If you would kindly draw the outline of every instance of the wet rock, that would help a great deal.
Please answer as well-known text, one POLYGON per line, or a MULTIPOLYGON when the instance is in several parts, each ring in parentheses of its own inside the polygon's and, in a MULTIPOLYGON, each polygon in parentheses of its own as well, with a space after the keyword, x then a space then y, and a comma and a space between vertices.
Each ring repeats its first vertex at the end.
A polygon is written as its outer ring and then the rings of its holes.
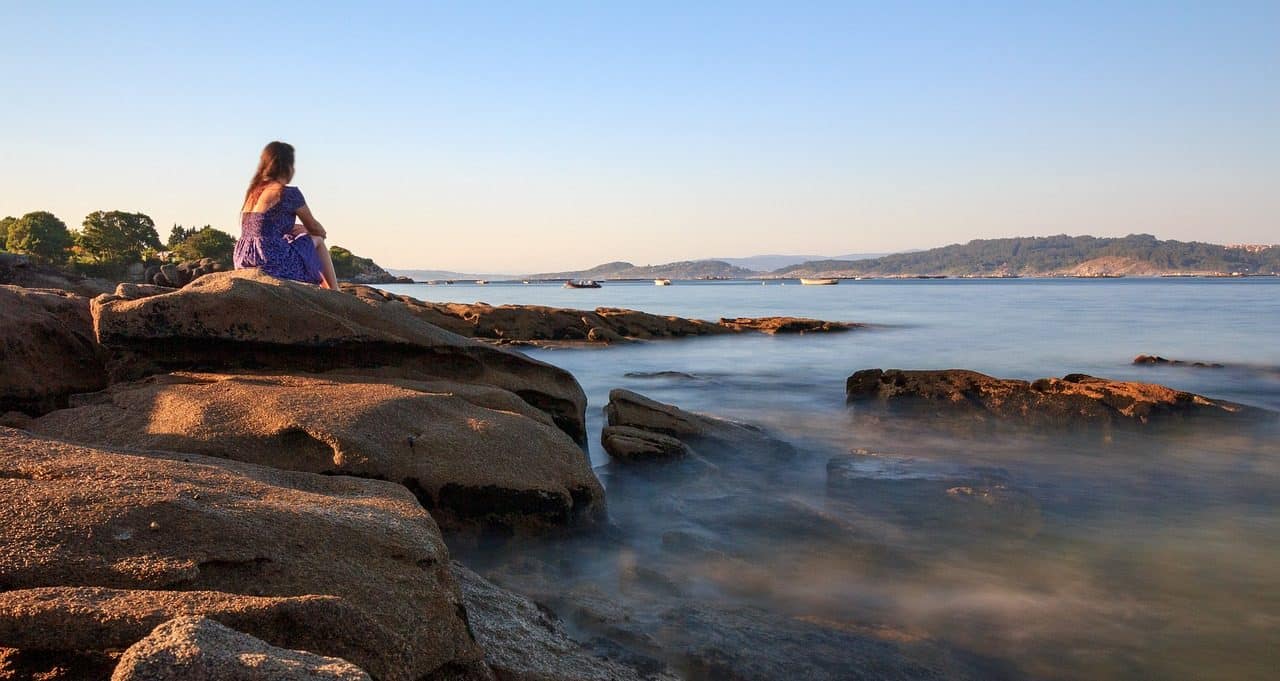
POLYGON ((447 551, 433 520, 402 486, 384 482, 283 471, 189 454, 127 454, 44 439, 0 428, 0 512, 6 520, 0 545, 0 646, 31 656, 106 653, 134 643, 161 622, 182 615, 239 613, 235 627, 275 646, 346 659, 384 681, 414 681, 451 666, 478 664, 483 653, 470 636, 447 551))
POLYGON ((581 449, 544 414, 510 392, 488 386, 438 381, 427 382, 334 375, 320 377, 201 374, 172 374, 116 385, 85 406, 54 412, 31 424, 32 431, 72 441, 133 449, 190 452, 305 472, 349 475, 401 482, 410 488, 441 525, 456 529, 477 525, 533 529, 602 519, 605 494, 581 449))
POLYGON ((854 373, 847 379, 846 394, 849 404, 874 403, 904 407, 930 413, 958 415, 979 421, 1004 420, 1036 425, 1066 426, 1078 424, 1114 425, 1155 423, 1197 417, 1259 417, 1271 414, 1265 410, 1210 398, 1154 384, 1118 381, 1072 373, 1060 379, 1046 378, 1032 382, 996 378, 968 370, 914 371, 869 369, 854 373))
POLYGON ((373 375, 439 379, 495 386, 508 391, 551 416, 557 425, 580 443, 585 443, 585 394, 570 373, 509 350, 463 338, 423 321, 403 301, 348 295, 297 282, 279 280, 253 269, 209 274, 172 293, 133 299, 114 296, 96 297, 91 308, 99 341, 108 351, 108 368, 114 380, 128 380, 150 374, 187 370, 230 372, 247 369, 294 373, 340 369, 373 375))
POLYGON ((735 330, 751 330, 771 334, 793 334, 838 332, 851 330, 863 325, 828 321, 808 318, 786 317, 764 317, 758 318, 738 317, 738 318, 721 318, 719 324, 735 330))
POLYGON ((713 444, 708 450, 733 450, 741 453, 756 452, 768 452, 781 455, 791 455, 795 452, 789 445, 774 438, 765 430, 753 425, 688 412, 673 405, 665 404, 625 389, 610 390, 609 401, 604 410, 609 427, 626 427, 677 439, 695 448, 699 440, 713 444))
POLYGON ((674 677, 661 673, 643 675, 636 670, 619 663, 593 655, 569 637, 562 623, 550 613, 527 598, 496 586, 455 561, 452 568, 461 586, 471 625, 477 640, 485 648, 485 660, 500 681, 637 681, 646 679, 674 681, 674 677))
POLYGON ((1039 532, 1042 523, 1039 505, 1032 495, 1017 487, 1005 471, 996 468, 963 466, 919 458, 864 452, 854 452, 829 459, 827 466, 827 494, 855 506, 861 514, 918 529, 964 531, 953 536, 971 542, 972 532, 995 533, 1019 537, 1030 537, 1039 532))
POLYGON ((685 457, 690 453, 687 445, 675 438, 662 434, 625 426, 608 426, 602 431, 602 443, 605 449, 613 458, 629 462, 660 461, 685 457))
POLYGON ((99 390, 107 385, 102 355, 95 341, 88 299, 65 291, 0 285, 0 412, 19 411, 34 415, 67 406, 70 394, 99 390))
POLYGON ((279 681, 304 681, 314 679, 331 679, 339 681, 371 681, 368 674, 344 660, 276 647, 203 616, 187 616, 173 619, 159 626, 146 637, 125 651, 112 676, 112 681, 256 681, 264 679, 279 681))
POLYGON ((1200 368, 1225 368, 1225 364, 1194 361, 1172 360, 1156 355, 1139 355, 1131 362, 1136 365, 1155 365, 1186 366, 1200 368))

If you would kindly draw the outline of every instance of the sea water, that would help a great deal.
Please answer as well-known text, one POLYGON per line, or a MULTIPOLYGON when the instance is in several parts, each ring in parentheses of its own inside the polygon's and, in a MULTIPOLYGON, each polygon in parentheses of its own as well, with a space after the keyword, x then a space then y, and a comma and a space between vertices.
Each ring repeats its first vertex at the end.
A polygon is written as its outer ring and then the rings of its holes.
POLYGON ((1107 678, 1267 678, 1280 664, 1280 435, 1274 424, 1226 428, 1155 428, 1103 437, 1066 431, 952 437, 908 420, 875 429, 853 419, 843 400, 845 377, 861 368, 968 368, 1001 377, 1029 379, 1074 373, 1150 382, 1280 411, 1280 278, 1243 279, 850 280, 834 286, 747 282, 606 283, 601 289, 567 289, 551 284, 392 285, 387 290, 433 301, 627 308, 697 318, 786 315, 867 324, 847 333, 776 336, 753 334, 658 341, 601 348, 534 349, 528 355, 572 371, 588 394, 589 455, 607 488, 612 530, 607 539, 459 546, 456 551, 507 585, 549 602, 586 641, 605 653, 673 668, 688 678, 1107 678), (764 463, 727 452, 700 452, 700 462, 644 471, 612 465, 597 441, 610 388, 624 387, 686 409, 763 425, 797 453, 764 463), (1132 365, 1138 353, 1223 364, 1222 368, 1132 365), (991 513, 956 515, 956 494, 991 513))

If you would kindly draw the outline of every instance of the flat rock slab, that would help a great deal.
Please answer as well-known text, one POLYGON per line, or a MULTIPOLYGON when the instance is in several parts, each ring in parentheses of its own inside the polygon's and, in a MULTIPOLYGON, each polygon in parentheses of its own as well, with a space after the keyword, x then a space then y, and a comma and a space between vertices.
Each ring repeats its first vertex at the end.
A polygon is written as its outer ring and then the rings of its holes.
POLYGON ((0 414, 15 410, 35 416, 66 405, 71 394, 99 390, 107 385, 102 354, 96 344, 87 298, 60 290, 24 288, 19 286, 0 285, 0 414))
POLYGON ((166 622, 124 652, 110 681, 260 681, 266 679, 285 681, 331 680, 336 681, 372 681, 368 674, 345 660, 276 647, 203 616, 184 616, 166 622))
POLYGON ((177 616, 213 613, 236 617, 237 628, 275 646, 346 659, 381 680, 418 680, 446 667, 478 663, 483 655, 468 631, 460 594, 449 568, 449 554, 431 517, 402 486, 379 481, 291 472, 189 454, 133 454, 67 444, 0 427, 0 512, 6 520, 0 539, 0 647, 73 656, 86 650, 117 651, 142 639, 156 624, 177 616))
POLYGON ((1031 425, 1139 425, 1201 417, 1261 417, 1275 414, 1265 410, 1211 398, 1154 384, 1118 381, 1078 374, 1028 381, 996 378, 969 370, 927 370, 921 371, 868 369, 856 372, 847 379, 846 394, 848 404, 876 403, 901 406, 934 413, 956 414, 977 419, 1021 422, 1031 425))
POLYGON ((682 458, 690 454, 689 447, 679 439, 662 434, 625 426, 607 426, 602 433, 602 444, 613 459, 629 462, 662 461, 682 458))
POLYGON ((310 285, 276 279, 253 269, 208 274, 172 293, 130 299, 116 295, 94 298, 91 308, 97 337, 108 353, 108 369, 114 381, 179 370, 308 372, 313 373, 339 369, 400 377, 441 379, 500 387, 551 416, 555 424, 580 443, 585 443, 585 393, 569 372, 509 350, 459 336, 420 318, 403 301, 354 296, 310 285))
POLYGON ((222 375, 185 373, 156 376, 136 382, 113 385, 107 392, 83 398, 86 405, 51 413, 29 425, 31 431, 71 441, 114 447, 196 453, 303 472, 351 475, 402 483, 412 490, 437 521, 454 530, 473 524, 532 529, 603 519, 604 493, 582 450, 543 413, 507 391, 487 386, 443 381, 375 380, 357 376, 222 375))

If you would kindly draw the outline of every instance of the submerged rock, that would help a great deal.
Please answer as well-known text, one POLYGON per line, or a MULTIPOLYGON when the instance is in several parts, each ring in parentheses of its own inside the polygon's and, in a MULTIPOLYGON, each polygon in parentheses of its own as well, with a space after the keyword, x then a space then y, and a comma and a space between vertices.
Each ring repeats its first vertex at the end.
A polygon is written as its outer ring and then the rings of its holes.
POLYGON ((17 410, 34 416, 67 405, 70 394, 100 390, 107 384, 102 355, 95 342, 88 299, 65 291, 0 285, 0 414, 17 410))
POLYGON ((440 670, 479 664, 483 653, 470 635, 458 588, 449 570, 449 556, 435 523, 403 487, 385 482, 290 472, 188 454, 128 454, 61 443, 0 427, 0 512, 6 520, 0 539, 0 649, 18 649, 17 657, 74 656, 118 651, 144 638, 152 628, 176 616, 211 614, 272 645, 345 659, 384 681, 408 681, 429 677, 440 670))
POLYGON ((495 386, 508 391, 551 416, 555 424, 580 443, 585 442, 585 394, 569 372, 505 349, 463 338, 423 320, 402 301, 352 296, 297 282, 278 280, 253 269, 207 274, 176 292, 133 299, 101 295, 91 303, 97 339, 108 351, 108 368, 114 381, 173 371, 198 370, 225 372, 264 370, 286 373, 338 370, 412 378, 429 378, 495 386))
POLYGON ((86 405, 49 414, 28 426, 34 432, 94 445, 197 453, 303 472, 351 475, 399 482, 407 486, 442 525, 453 528, 476 525, 532 528, 594 521, 603 517, 605 495, 582 450, 543 413, 507 391, 487 386, 440 381, 425 382, 332 375, 307 377, 260 375, 172 374, 112 386, 107 392, 87 398, 86 405))
POLYGON ((452 568, 462 588, 472 629, 478 641, 485 649, 485 660, 500 681, 640 681, 647 678, 656 681, 674 681, 675 677, 662 673, 643 675, 633 668, 591 654, 569 636, 558 619, 529 599, 496 586, 455 561, 452 568))
POLYGON ((1257 417, 1269 414, 1266 410, 1210 398, 1154 384, 1118 381, 1072 373, 1060 379, 1044 378, 1033 382, 996 378, 969 370, 936 370, 916 371, 869 369, 856 372, 848 378, 846 386, 847 403, 854 404, 871 402, 968 417, 978 420, 1011 420, 1033 425, 1066 426, 1076 424, 1146 424, 1196 417, 1257 417))
POLYGON ((602 443, 607 452, 613 457, 624 461, 657 461, 683 458, 690 453, 688 446, 678 439, 662 434, 625 426, 607 426, 602 433, 602 443))
POLYGON ((775 438, 767 431, 754 425, 689 412, 672 405, 663 403, 626 389, 612 389, 609 395, 609 402, 604 409, 608 427, 603 434, 609 436, 604 441, 607 451, 611 441, 620 458, 627 458, 638 442, 642 433, 648 433, 649 446, 674 454, 676 450, 664 438, 672 438, 695 449, 700 442, 710 445, 704 448, 709 452, 731 452, 735 454, 758 454, 790 456, 795 452, 790 445, 775 438))
POLYGON ((125 651, 110 681, 258 681, 269 678, 275 681, 306 681, 312 679, 330 679, 338 681, 370 681, 369 675, 345 660, 276 647, 203 616, 184 616, 166 622, 125 651))
POLYGON ((721 318, 718 324, 737 330, 752 330, 772 334, 795 334, 836 332, 852 330, 863 325, 838 322, 834 322, 808 318, 786 317, 764 317, 758 318, 738 317, 738 318, 721 318))

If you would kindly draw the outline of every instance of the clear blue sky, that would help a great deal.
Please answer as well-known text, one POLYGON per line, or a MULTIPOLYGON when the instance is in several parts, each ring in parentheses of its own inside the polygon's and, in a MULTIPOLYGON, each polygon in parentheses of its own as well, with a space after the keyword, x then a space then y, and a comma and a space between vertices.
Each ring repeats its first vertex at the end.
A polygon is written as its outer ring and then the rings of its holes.
POLYGON ((145 211, 161 226, 208 223, 238 234, 238 205, 262 144, 280 138, 299 147, 298 184, 335 242, 390 266, 517 272, 587 266, 615 258, 650 264, 688 258, 776 253, 832 254, 927 247, 982 237, 1061 233, 1111 235, 1148 231, 1164 238, 1255 242, 1280 240, 1280 2, 742 3, 405 3, 210 3, 203 9, 130 2, 0 2, 0 131, 0 216, 49 209, 74 227, 93 209, 145 211))

